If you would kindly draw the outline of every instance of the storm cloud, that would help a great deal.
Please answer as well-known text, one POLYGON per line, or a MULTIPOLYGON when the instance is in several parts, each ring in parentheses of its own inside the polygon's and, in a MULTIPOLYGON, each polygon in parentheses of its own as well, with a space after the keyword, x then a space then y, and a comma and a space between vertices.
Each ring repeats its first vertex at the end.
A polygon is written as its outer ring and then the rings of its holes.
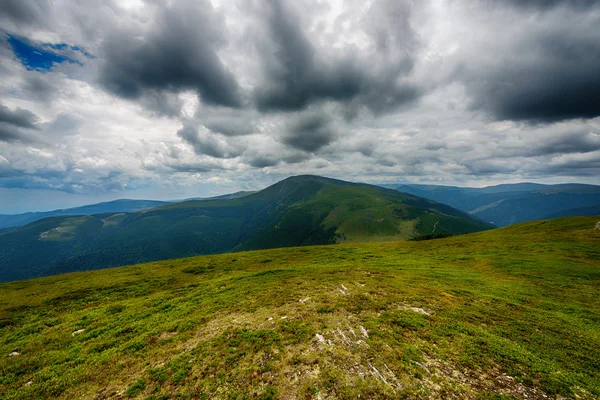
POLYGON ((208 132, 202 132, 191 126, 185 126, 176 133, 180 138, 192 146, 197 154, 210 156, 216 158, 233 158, 238 156, 243 152, 239 148, 233 147, 217 136, 208 132))
POLYGON ((333 142, 336 137, 336 133, 332 127, 330 119, 322 113, 310 112, 297 117, 286 129, 287 133, 282 138, 283 143, 293 148, 307 152, 315 152, 327 145, 333 142))
POLYGON ((402 181, 458 185, 481 185, 525 180, 550 183, 572 181, 599 183, 600 169, 600 1, 398 0, 359 1, 283 0, 206 0, 62 2, 6 0, 0 13, 0 188, 17 188, 122 197, 183 198, 257 189, 290 175, 308 173, 366 182, 402 181))
POLYGON ((21 109, 19 108, 12 110, 5 106, 0 103, 0 123, 3 123, 19 127, 32 129, 36 129, 36 122, 39 118, 29 110, 21 109))
POLYGON ((31 24, 38 23, 43 23, 44 17, 48 14, 50 7, 49 1, 44 0, 24 1, 20 0, 3 0, 0 9, 0 17, 8 19, 17 23, 31 24))
POLYGON ((240 107, 242 101, 236 79, 219 58, 217 51, 225 39, 223 32, 226 28, 207 0, 198 2, 187 0, 159 7, 156 22, 138 32, 121 31, 113 33, 105 41, 102 49, 105 58, 100 73, 100 81, 105 88, 116 95, 129 99, 139 99, 148 94, 158 100, 153 103, 158 106, 167 108, 167 113, 174 113, 167 101, 162 102, 156 92, 166 92, 176 93, 187 89, 197 91, 204 103, 232 107, 240 107))
MULTIPOLYGON (((406 7, 406 2, 380 2, 373 6, 375 10, 389 6, 388 12, 401 18, 395 21, 395 26, 402 26, 402 30, 386 29, 373 29, 366 32, 387 58, 384 62, 375 57, 367 57, 359 55, 355 48, 351 47, 325 54, 313 45, 300 25, 302 19, 292 11, 290 4, 285 4, 280 0, 270 0, 266 20, 269 35, 264 45, 269 53, 265 55, 265 78, 263 84, 255 90, 255 98, 259 109, 263 111, 276 110, 299 110, 321 100, 332 100, 352 103, 363 106, 375 112, 382 112, 415 100, 421 95, 419 88, 412 84, 399 79, 411 72, 413 62, 405 47, 406 43, 412 45, 414 41, 412 30, 406 24, 410 8, 406 7), (405 7, 404 13, 394 13, 396 7, 405 7), (394 50, 398 54, 390 54, 390 49, 394 50)), ((384 18, 380 18, 376 23, 381 23, 384 18)))

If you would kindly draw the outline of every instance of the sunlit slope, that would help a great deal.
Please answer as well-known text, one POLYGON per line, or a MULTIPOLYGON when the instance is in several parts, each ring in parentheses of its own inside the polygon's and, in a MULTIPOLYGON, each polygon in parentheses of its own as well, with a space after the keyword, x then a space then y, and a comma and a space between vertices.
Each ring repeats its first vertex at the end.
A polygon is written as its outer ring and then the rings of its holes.
POLYGON ((347 244, 328 246, 285 248, 180 259, 108 270, 69 274, 0 285, 0 399, 136 398, 141 399, 199 398, 216 399, 247 398, 316 399, 475 398, 493 399, 600 398, 600 231, 592 230, 599 218, 577 217, 528 223, 490 231, 433 241, 347 244))
POLYGON ((332 243, 348 241, 397 240, 433 232, 464 233, 488 229, 492 226, 451 207, 413 196, 374 186, 357 184, 312 176, 300 176, 287 179, 258 192, 237 198, 209 200, 188 201, 133 213, 109 213, 90 216, 58 217, 41 220, 5 234, 0 234, 0 281, 30 278, 64 272, 104 268, 150 261, 240 250, 332 243))

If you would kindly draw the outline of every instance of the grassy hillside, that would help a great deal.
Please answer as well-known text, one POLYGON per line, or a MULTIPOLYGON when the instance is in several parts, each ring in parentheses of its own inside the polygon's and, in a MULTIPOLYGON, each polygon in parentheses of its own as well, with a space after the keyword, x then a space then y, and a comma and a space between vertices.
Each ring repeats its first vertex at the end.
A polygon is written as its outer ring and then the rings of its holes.
POLYGON ((432 241, 352 244, 277 249, 179 259, 108 270, 77 273, 0 285, 0 399, 86 398, 155 399, 357 399, 433 398, 528 399, 600 398, 600 231, 592 230, 599 217, 574 217, 517 225, 490 231, 432 241))
POLYGON ((0 281, 4 281, 49 275, 57 273, 95 269, 166 259, 231 251, 289 246, 375 240, 397 240, 434 232, 464 233, 488 229, 492 226, 451 207, 391 190, 312 176, 300 176, 287 179, 258 192, 235 198, 180 202, 136 213, 109 213, 87 216, 49 218, 0 234, 0 281))
POLYGON ((600 186, 579 184, 568 184, 546 185, 527 183, 507 184, 480 188, 458 187, 430 185, 394 185, 396 190, 412 194, 446 204, 473 215, 485 221, 491 222, 498 226, 505 226, 516 223, 558 217, 595 215, 594 211, 600 207, 600 186))

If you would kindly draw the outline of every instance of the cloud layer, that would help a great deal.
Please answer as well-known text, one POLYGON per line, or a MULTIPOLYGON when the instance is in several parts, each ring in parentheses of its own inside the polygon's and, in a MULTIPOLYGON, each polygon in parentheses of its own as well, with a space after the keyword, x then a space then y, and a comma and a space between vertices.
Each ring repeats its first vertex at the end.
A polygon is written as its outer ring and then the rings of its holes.
POLYGON ((600 73, 600 1, 497 1, 493 0, 441 1, 377 0, 372 2, 299 0, 235 1, 184 0, 141 2, 104 0, 90 3, 5 1, 0 14, 0 187, 102 195, 132 191, 176 197, 180 194, 211 194, 231 190, 254 189, 291 174, 312 173, 372 182, 411 181, 477 185, 521 180, 600 182, 600 73))

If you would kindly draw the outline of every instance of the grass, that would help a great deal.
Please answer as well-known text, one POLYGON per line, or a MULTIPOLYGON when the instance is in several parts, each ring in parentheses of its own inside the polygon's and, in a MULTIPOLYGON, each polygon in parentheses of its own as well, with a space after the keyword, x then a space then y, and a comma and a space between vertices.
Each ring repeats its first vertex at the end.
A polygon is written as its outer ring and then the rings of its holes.
POLYGON ((529 223, 485 232, 429 241, 350 244, 267 250, 179 259, 100 271, 82 272, 0 285, 0 396, 3 400, 37 398, 236 399, 397 398, 470 398, 493 399, 535 398, 600 398, 600 232, 592 230, 598 218, 577 217, 529 223), (21 355, 7 357, 14 350, 21 355))

